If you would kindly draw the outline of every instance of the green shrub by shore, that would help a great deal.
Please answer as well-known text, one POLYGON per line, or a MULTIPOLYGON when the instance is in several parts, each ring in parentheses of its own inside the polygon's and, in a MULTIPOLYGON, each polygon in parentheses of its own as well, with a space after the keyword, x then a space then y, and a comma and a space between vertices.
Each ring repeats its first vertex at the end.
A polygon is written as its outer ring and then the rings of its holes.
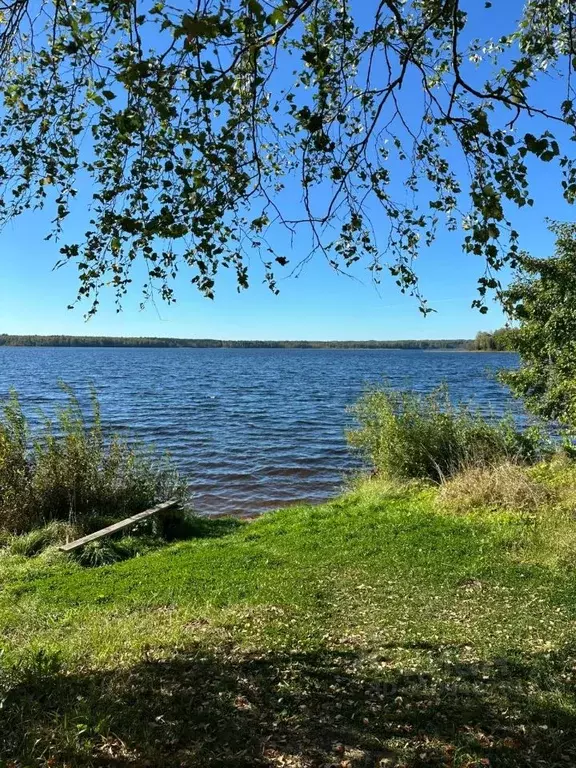
POLYGON ((349 441, 380 474, 387 477, 401 479, 426 479, 438 483, 469 467, 492 466, 502 462, 533 463, 551 453, 549 443, 538 429, 519 430, 511 418, 489 420, 479 411, 461 404, 453 405, 444 386, 427 395, 384 388, 375 388, 367 392, 351 410, 360 426, 348 433, 349 441))
POLYGON ((106 438, 103 432, 97 398, 93 395, 91 412, 86 416, 74 394, 67 389, 67 403, 58 410, 55 420, 44 417, 39 430, 31 430, 15 393, 2 406, 0 416, 0 532, 16 534, 28 534, 28 544, 23 541, 22 546, 32 552, 64 535, 72 536, 93 531, 112 521, 124 518, 172 498, 180 502, 182 510, 180 514, 148 524, 159 528, 158 532, 169 536, 172 529, 180 525, 191 504, 187 483, 176 471, 168 460, 141 446, 133 444, 115 435, 106 438))

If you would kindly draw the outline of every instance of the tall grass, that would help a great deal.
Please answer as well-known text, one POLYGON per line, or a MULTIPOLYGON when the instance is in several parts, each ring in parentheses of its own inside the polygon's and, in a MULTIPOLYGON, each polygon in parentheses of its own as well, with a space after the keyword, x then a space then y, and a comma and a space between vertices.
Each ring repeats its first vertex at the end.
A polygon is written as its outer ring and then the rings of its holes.
POLYGON ((538 430, 531 428, 523 432, 517 429, 511 417, 490 422, 481 413, 463 405, 454 405, 450 400, 446 387, 441 387, 429 394, 423 395, 408 391, 396 391, 386 388, 376 388, 367 392, 351 410, 360 426, 348 433, 349 442, 371 463, 376 471, 390 477, 399 479, 420 478, 440 482, 465 468, 473 466, 489 466, 503 461, 531 463, 539 459, 547 450, 547 444, 538 430))
POLYGON ((436 500, 439 505, 458 512, 464 513, 479 509, 498 510, 529 514, 548 511, 561 500, 561 494, 547 483, 538 481, 532 474, 533 468, 506 461, 497 465, 486 467, 470 467, 457 474, 441 486, 436 500))
POLYGON ((98 400, 93 392, 91 409, 86 417, 78 400, 66 387, 67 403, 58 410, 54 420, 45 416, 39 429, 32 432, 14 391, 0 409, 0 529, 21 534, 56 520, 66 522, 85 532, 93 530, 108 521, 125 517, 171 498, 177 498, 185 507, 189 501, 187 485, 167 460, 140 446, 131 444, 118 436, 106 437, 103 432, 98 400))

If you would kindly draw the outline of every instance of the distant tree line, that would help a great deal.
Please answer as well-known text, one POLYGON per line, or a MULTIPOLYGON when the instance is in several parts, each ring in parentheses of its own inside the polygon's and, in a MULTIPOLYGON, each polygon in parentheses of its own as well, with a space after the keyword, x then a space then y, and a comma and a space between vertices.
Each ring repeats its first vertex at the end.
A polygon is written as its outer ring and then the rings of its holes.
POLYGON ((504 327, 491 332, 479 332, 473 341, 469 344, 468 348, 473 351, 515 351, 515 340, 517 336, 518 330, 514 328, 508 328, 504 327))
POLYGON ((459 350, 468 349, 477 342, 464 339, 418 340, 403 340, 381 341, 376 340, 354 341, 281 341, 235 340, 193 339, 142 337, 109 337, 52 335, 52 336, 0 334, 0 346, 53 347, 133 347, 156 348, 291 348, 314 349, 318 348, 351 349, 357 348, 366 349, 405 349, 432 350, 436 349, 459 350))

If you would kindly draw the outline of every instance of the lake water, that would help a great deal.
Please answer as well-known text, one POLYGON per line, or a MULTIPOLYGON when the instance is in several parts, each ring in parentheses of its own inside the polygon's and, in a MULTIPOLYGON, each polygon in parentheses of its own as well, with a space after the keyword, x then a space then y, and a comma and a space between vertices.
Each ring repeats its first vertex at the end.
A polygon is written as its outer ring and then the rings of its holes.
POLYGON ((201 513, 248 512, 272 508, 302 500, 319 501, 337 493, 347 473, 358 468, 358 461, 347 449, 344 432, 351 423, 346 411, 368 384, 387 380, 393 387, 429 391, 445 380, 454 400, 471 401, 496 415, 512 409, 522 418, 518 405, 494 379, 496 369, 517 365, 517 356, 505 353, 479 353, 384 350, 218 349, 64 348, 0 348, 0 395, 5 396, 11 387, 18 389, 25 412, 34 418, 39 408, 49 412, 64 398, 57 386, 60 379, 73 387, 82 401, 87 400, 91 381, 100 395, 104 425, 110 430, 123 431, 170 452, 178 467, 188 476, 196 498, 196 507, 201 513))

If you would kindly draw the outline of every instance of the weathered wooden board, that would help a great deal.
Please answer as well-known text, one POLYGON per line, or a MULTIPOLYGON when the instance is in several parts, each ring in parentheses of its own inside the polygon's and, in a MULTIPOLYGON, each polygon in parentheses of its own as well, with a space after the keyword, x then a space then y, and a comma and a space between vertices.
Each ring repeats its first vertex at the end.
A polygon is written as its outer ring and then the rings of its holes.
POLYGON ((170 500, 147 510, 113 524, 107 527, 61 546, 59 549, 65 552, 69 552, 79 548, 90 542, 105 537, 130 526, 140 521, 162 512, 172 509, 178 506, 178 502, 174 500, 170 500))

